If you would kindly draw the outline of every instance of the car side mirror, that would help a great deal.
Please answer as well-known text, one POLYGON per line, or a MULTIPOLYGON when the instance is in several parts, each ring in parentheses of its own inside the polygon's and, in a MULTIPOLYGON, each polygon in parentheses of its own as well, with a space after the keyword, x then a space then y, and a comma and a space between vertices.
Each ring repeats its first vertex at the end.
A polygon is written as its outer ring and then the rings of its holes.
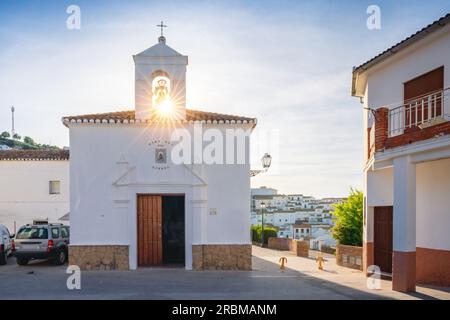
POLYGON ((10 239, 13 239, 15 236, 15 234, 11 234, 10 237, 10 239))

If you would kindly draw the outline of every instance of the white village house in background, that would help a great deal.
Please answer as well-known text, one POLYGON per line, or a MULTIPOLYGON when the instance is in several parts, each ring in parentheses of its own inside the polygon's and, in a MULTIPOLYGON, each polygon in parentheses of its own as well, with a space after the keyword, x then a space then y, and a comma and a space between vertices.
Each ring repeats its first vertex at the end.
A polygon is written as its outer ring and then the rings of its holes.
POLYGON ((0 224, 5 224, 13 234, 20 226, 31 223, 35 220, 47 220, 51 222, 59 222, 68 223, 67 218, 69 210, 69 150, 9 150, 0 152, 0 224))
MULTIPOLYGON (((69 252, 70 261, 84 269, 134 269, 144 266, 168 264, 179 264, 188 269, 251 269, 250 212, 249 208, 250 188, 249 137, 245 137, 242 151, 246 159, 245 163, 227 164, 206 164, 198 161, 198 155, 194 149, 195 164, 177 164, 171 156, 175 145, 170 139, 176 129, 183 129, 196 140, 195 126, 226 136, 225 131, 245 130, 249 132, 256 126, 257 119, 186 109, 186 69, 189 59, 168 46, 165 37, 160 36, 157 44, 133 57, 135 62, 135 109, 127 111, 64 117, 63 122, 70 134, 70 198, 71 244, 69 252)), ((204 142, 203 147, 212 143, 204 142)))
POLYGON ((392 274, 392 288, 399 291, 414 291, 416 282, 421 283, 450 286, 450 84, 450 13, 353 70, 352 95, 361 99, 364 108, 365 176, 364 251, 363 263, 365 272, 368 266, 378 265, 384 273, 392 274))
POLYGON ((276 189, 264 187, 252 188, 251 192, 252 196, 251 201, 252 212, 251 217, 251 221, 252 225, 262 225, 262 209, 264 212, 264 226, 272 226, 276 228, 278 237, 285 237, 297 239, 305 239, 310 240, 310 249, 319 249, 323 245, 331 247, 335 247, 336 243, 335 239, 331 237, 331 228, 333 225, 332 213, 334 204, 342 202, 345 198, 332 198, 316 199, 311 196, 307 196, 300 194, 288 194, 290 195, 278 194, 276 189))

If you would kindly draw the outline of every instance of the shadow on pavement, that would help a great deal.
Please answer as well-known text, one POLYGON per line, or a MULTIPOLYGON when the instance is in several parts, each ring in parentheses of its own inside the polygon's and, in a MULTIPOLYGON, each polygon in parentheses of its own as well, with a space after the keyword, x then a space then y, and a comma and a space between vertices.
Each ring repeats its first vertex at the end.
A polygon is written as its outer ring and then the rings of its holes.
MULTIPOLYGON (((270 272, 273 276, 284 277, 291 277, 296 276, 311 287, 310 297, 307 299, 317 299, 315 289, 318 291, 326 290, 327 299, 352 299, 357 300, 361 299, 378 300, 378 299, 387 300, 392 299, 375 293, 371 293, 357 289, 324 279, 317 277, 311 274, 307 274, 292 268, 286 267, 285 272, 280 272, 278 264, 253 256, 254 265, 262 266, 258 270, 270 272)), ((317 296, 322 297, 324 293, 320 292, 317 296)), ((335 274, 338 272, 332 271, 328 272, 335 274)), ((301 283, 298 290, 302 289, 301 283)), ((325 270, 321 272, 326 272, 325 270)))

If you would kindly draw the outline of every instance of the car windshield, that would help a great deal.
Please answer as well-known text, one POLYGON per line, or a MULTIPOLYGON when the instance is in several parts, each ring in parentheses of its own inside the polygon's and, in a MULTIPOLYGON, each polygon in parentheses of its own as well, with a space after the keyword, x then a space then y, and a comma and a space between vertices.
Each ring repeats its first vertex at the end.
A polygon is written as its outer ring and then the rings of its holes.
POLYGON ((24 227, 19 230, 17 234, 16 239, 47 239, 48 235, 47 228, 43 227, 24 227))

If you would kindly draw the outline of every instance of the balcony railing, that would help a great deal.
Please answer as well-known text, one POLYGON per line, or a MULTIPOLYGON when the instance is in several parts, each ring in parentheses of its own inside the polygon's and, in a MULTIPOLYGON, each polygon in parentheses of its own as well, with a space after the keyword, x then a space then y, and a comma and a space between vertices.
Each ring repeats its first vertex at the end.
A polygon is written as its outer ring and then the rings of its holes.
POLYGON ((449 101, 450 88, 446 88, 446 89, 433 92, 427 95, 411 100, 407 103, 389 110, 388 119, 388 136, 391 137, 403 134, 412 128, 416 127, 423 128, 449 120, 449 101))

